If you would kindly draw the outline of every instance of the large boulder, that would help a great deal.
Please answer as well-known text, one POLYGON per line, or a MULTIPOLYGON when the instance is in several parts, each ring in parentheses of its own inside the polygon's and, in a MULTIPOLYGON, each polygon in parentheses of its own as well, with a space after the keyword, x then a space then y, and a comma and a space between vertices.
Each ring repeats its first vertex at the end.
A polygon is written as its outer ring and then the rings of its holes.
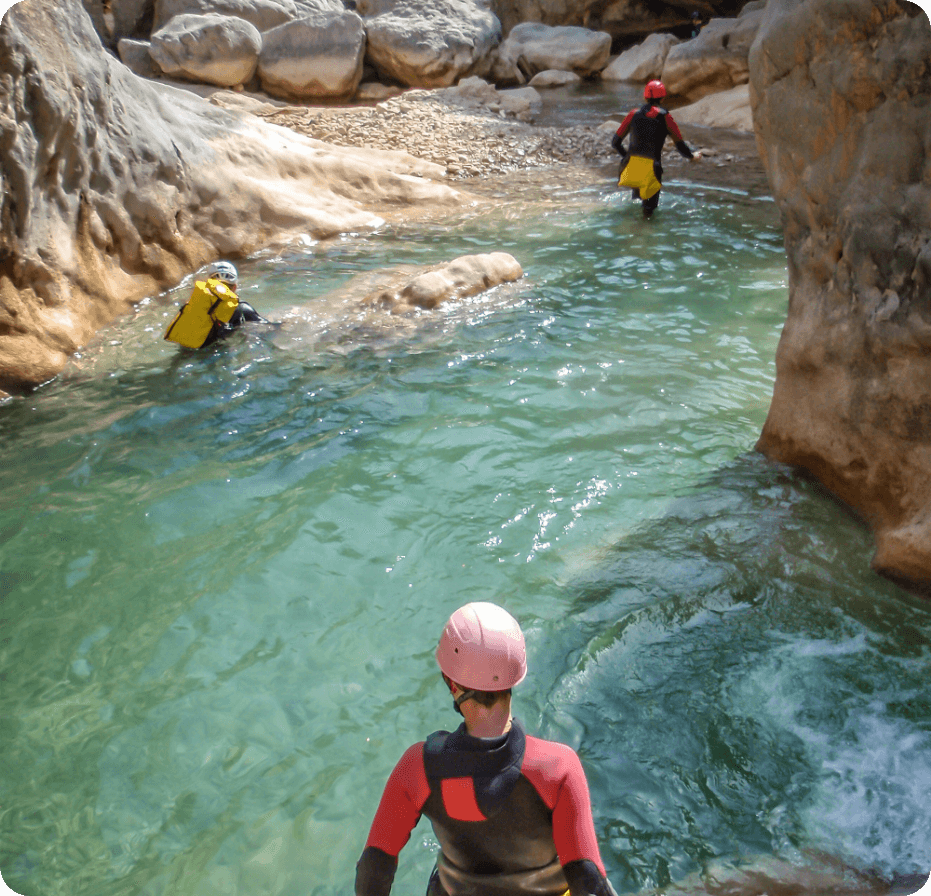
POLYGON ((355 12, 344 11, 317 12, 265 32, 257 71, 263 88, 270 95, 286 98, 303 99, 322 97, 351 97, 361 82, 366 39, 363 21, 355 12))
POLYGON ((661 77, 666 59, 672 47, 681 42, 678 38, 668 33, 656 33, 650 35, 644 42, 622 53, 601 72, 601 79, 612 81, 634 81, 646 83, 647 81, 661 77))
POLYGON ((530 22, 515 27, 498 49, 498 59, 494 72, 496 81, 507 83, 513 79, 522 83, 542 71, 553 70, 572 72, 584 78, 597 74, 606 67, 610 59, 611 39, 607 33, 591 31, 582 27, 566 26, 557 27, 530 22))
POLYGON ((730 90, 708 95, 693 103, 675 110, 675 120, 680 124, 689 124, 707 127, 722 128, 749 133, 754 133, 752 110, 750 99, 749 85, 741 85, 730 90))
POLYGON ((789 273, 789 314, 778 346, 775 393, 757 448, 770 457, 806 470, 873 526, 876 538, 875 569, 896 578, 931 586, 931 178, 931 23, 918 6, 905 0, 845 0, 770 0, 750 55, 750 91, 759 150, 782 214, 789 273))
POLYGON ((0 390, 21 390, 48 380, 61 370, 69 357, 99 329, 141 299, 171 286, 211 258, 249 254, 272 242, 307 235, 319 238, 380 225, 384 208, 430 208, 462 202, 460 194, 439 182, 444 169, 403 154, 329 146, 245 114, 226 111, 184 90, 139 78, 104 50, 79 0, 21 0, 7 12, 0 27, 0 316, 0 390))
POLYGON ((152 36, 149 53, 161 72, 171 77, 178 77, 222 87, 240 86, 249 81, 255 73, 262 45, 262 36, 254 26, 245 20, 234 17, 213 15, 178 15, 152 36))
POLYGON ((468 0, 405 0, 395 3, 373 0, 359 0, 357 10, 364 17, 367 36, 367 60, 384 80, 393 81, 406 86, 428 88, 447 87, 472 74, 482 75, 487 67, 486 59, 500 40, 500 23, 490 11, 468 0))
POLYGON ((298 17, 298 10, 294 0, 155 0, 153 33, 161 29, 174 17, 182 15, 205 15, 212 14, 235 17, 247 21, 263 32, 298 17))
POLYGON ((749 82, 748 54, 763 17, 766 0, 754 0, 744 7, 739 16, 733 19, 715 18, 708 22, 697 37, 673 46, 666 57, 661 76, 670 94, 686 97, 694 101, 708 94, 730 89, 749 82))

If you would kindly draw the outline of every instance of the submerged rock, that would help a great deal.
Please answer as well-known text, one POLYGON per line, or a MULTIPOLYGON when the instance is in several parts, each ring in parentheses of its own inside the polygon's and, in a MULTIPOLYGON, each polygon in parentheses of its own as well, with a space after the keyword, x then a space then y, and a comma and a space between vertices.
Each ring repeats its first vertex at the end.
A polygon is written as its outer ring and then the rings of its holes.
POLYGON ((437 266, 414 277, 402 285, 380 290, 367 297, 365 303, 387 306, 393 310, 399 310, 416 308, 431 309, 444 302, 475 296, 500 284, 519 280, 523 275, 522 267, 513 256, 503 252, 496 252, 487 254, 463 256, 447 264, 437 266))
POLYGON ((824 0, 771 0, 750 55, 750 90, 759 149, 782 215, 789 269, 789 310, 777 353, 777 372, 772 404, 757 448, 770 457, 808 471, 874 527, 877 544, 874 567, 887 575, 931 587, 931 179, 931 25, 919 6, 902 0, 853 0, 840 4, 824 0))

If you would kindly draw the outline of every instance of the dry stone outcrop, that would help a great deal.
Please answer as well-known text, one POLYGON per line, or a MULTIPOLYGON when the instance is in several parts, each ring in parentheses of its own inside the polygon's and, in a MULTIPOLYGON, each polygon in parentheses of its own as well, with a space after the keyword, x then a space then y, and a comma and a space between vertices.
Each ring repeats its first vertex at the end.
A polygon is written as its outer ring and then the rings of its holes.
POLYGON ((155 0, 153 29, 153 33, 161 29, 173 18, 180 15, 204 15, 211 14, 235 17, 249 22, 262 32, 298 17, 298 10, 293 0, 155 0))
POLYGON ((715 18, 708 22, 697 37, 671 46, 665 60, 661 76, 670 94, 686 97, 693 101, 712 93, 728 90, 749 81, 748 54, 763 17, 766 0, 751 0, 735 19, 715 18))
POLYGON ((254 26, 245 20, 230 16, 185 14, 174 17, 152 37, 149 53, 161 72, 167 75, 223 87, 243 85, 251 79, 256 70, 262 45, 262 36, 254 26))
POLYGON ((884 574, 931 586, 931 145, 931 24, 921 8, 904 0, 805 0, 770 0, 750 55, 750 89, 759 149, 783 218, 789 275, 789 314, 779 343, 773 400, 757 447, 770 457, 808 471, 874 527, 877 547, 873 565, 884 574))
POLYGON ((342 10, 311 13, 265 32, 258 62, 258 73, 264 91, 272 96, 301 99, 320 97, 352 97, 361 82, 366 43, 366 37, 362 19, 354 12, 342 10))
POLYGON ((487 8, 469 0, 401 0, 389 3, 384 0, 359 0, 357 11, 364 17, 367 36, 367 60, 377 71, 382 79, 413 87, 432 88, 449 86, 470 75, 481 75, 486 72, 490 51, 501 41, 500 22, 487 8))
POLYGON ((398 152, 335 147, 215 106, 184 90, 141 79, 104 50, 79 0, 22 0, 7 12, 0 27, 0 390, 22 389, 48 380, 62 369, 68 356, 116 316, 129 310, 134 302, 179 282, 188 273, 218 255, 244 255, 291 234, 321 237, 374 226, 393 208, 433 209, 462 203, 462 194, 439 182, 444 168, 398 152))
POLYGON ((641 41, 651 33, 679 28, 688 31, 692 11, 699 11, 705 21, 716 16, 729 17, 736 15, 744 4, 744 0, 620 0, 492 0, 492 9, 501 21, 504 34, 508 35, 515 26, 523 22, 536 22, 553 26, 579 26, 609 33, 616 45, 627 46, 641 41))
POLYGON ((644 82, 661 77, 666 59, 672 47, 681 42, 674 35, 667 33, 656 33, 650 35, 644 42, 622 53, 601 72, 601 79, 612 81, 640 81, 644 82))
POLYGON ((554 70, 572 72, 584 78, 598 73, 607 66, 610 58, 611 38, 607 33, 591 31, 585 28, 569 26, 555 27, 527 21, 513 28, 507 38, 499 47, 494 69, 495 80, 499 83, 523 83, 543 71, 554 70))

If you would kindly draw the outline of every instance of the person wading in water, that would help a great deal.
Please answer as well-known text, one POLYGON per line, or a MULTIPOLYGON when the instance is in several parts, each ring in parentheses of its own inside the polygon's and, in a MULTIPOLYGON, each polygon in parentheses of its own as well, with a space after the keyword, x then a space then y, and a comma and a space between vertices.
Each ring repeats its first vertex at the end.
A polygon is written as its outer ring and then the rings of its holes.
POLYGON ((646 103, 628 113, 612 139, 612 146, 623 158, 619 172, 618 187, 631 187, 633 199, 642 201, 642 211, 645 218, 649 218, 657 208, 662 182, 661 153, 667 136, 672 138, 679 153, 689 160, 701 159, 701 152, 693 152, 683 139, 680 131, 672 116, 657 102, 666 96, 666 88, 660 80, 651 80, 646 86, 644 95, 646 103), (626 148, 622 142, 630 134, 630 149, 626 148))

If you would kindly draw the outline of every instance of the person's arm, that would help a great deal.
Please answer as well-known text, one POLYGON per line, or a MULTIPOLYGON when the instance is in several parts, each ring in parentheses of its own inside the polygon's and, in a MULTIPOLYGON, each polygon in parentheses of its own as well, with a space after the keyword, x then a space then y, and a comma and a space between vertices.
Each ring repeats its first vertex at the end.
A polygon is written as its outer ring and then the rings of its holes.
POLYGON ((238 307, 242 313, 242 320, 249 322, 269 323, 261 315, 248 303, 240 300, 238 307))
POLYGON ((681 132, 678 126, 671 116, 667 112, 666 117, 667 129, 674 142, 677 151, 684 157, 690 160, 696 160, 701 158, 701 152, 693 152, 683 139, 681 132))
POLYGON ((567 746, 528 737, 523 771, 553 812, 553 841, 569 886, 570 896, 617 896, 608 879, 601 859, 591 811, 590 794, 582 765, 575 751, 567 746))
POLYGON ((420 817, 421 809, 430 793, 423 762, 423 741, 408 749, 399 761, 389 778, 373 821, 365 847, 356 867, 355 896, 389 896, 398 863, 398 855, 407 842, 420 817))
POLYGON ((627 115, 612 138, 612 146, 621 156, 627 156, 627 150, 623 143, 623 141, 627 135, 632 120, 636 110, 631 110, 627 115))

